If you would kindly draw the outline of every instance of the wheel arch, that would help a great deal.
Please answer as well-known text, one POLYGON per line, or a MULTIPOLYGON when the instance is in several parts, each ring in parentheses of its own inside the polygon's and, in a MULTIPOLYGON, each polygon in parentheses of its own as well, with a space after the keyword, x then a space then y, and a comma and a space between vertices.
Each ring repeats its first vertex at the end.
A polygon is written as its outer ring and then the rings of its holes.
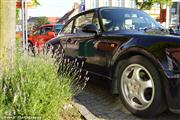
POLYGON ((33 42, 32 41, 28 39, 28 42, 32 44, 33 46, 33 42))
MULTIPOLYGON (((130 48, 125 50, 117 55, 113 57, 111 65, 111 74, 110 72, 112 79, 112 84, 111 88, 112 88, 111 90, 113 94, 118 94, 118 88, 117 81, 118 80, 114 79, 114 73, 116 69, 117 64, 122 60, 129 58, 133 56, 139 55, 144 57, 146 58, 153 64, 158 68, 160 69, 157 69, 160 75, 161 73, 161 76, 164 76, 164 73, 162 72, 163 70, 158 59, 152 54, 146 50, 142 48, 140 48, 132 47, 134 48, 130 48)), ((163 85, 164 86, 163 82, 161 81, 163 85)))

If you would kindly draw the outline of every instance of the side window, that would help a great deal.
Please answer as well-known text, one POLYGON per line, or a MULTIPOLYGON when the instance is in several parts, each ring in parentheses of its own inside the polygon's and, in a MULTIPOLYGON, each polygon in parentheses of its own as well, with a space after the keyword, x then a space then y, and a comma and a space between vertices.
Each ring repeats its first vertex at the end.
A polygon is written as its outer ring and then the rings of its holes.
POLYGON ((53 27, 51 26, 46 27, 42 28, 41 33, 41 34, 45 35, 48 34, 49 31, 52 31, 53 27))
POLYGON ((36 31, 32 34, 35 35, 40 35, 41 33, 41 29, 40 29, 36 31))
POLYGON ((62 31, 62 33, 69 34, 70 34, 72 30, 73 20, 68 24, 66 25, 62 31))
POLYGON ((40 34, 43 35, 45 34, 45 28, 42 28, 40 34))
POLYGON ((91 24, 93 19, 94 13, 87 13, 89 14, 82 15, 77 18, 76 17, 75 24, 74 28, 73 33, 78 33, 82 32, 82 27, 87 24, 91 24))

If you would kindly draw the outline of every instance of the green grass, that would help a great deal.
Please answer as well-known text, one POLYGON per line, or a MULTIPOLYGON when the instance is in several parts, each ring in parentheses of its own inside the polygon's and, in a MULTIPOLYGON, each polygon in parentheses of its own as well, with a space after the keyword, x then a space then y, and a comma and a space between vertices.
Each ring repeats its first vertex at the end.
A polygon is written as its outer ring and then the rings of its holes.
POLYGON ((57 74, 57 66, 54 60, 49 57, 45 56, 41 56, 31 57, 30 56, 17 54, 13 63, 10 68, 6 69, 3 73, 2 77, 0 79, 0 115, 1 119, 8 118, 8 117, 16 119, 28 117, 33 118, 33 117, 48 120, 56 120, 61 119, 60 112, 62 112, 64 104, 68 103, 71 99, 75 93, 74 91, 80 90, 77 85, 78 89, 74 90, 72 88, 73 83, 72 80, 73 79, 72 74, 67 75, 68 71, 63 74, 57 74))

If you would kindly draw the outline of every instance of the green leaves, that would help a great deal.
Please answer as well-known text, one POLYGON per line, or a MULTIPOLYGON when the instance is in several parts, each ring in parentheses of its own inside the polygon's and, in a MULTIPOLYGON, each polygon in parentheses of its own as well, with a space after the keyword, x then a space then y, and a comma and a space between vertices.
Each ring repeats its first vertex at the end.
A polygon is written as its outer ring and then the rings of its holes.
POLYGON ((135 0, 136 5, 141 9, 148 10, 150 10, 154 4, 160 4, 160 6, 165 5, 170 5, 168 6, 172 5, 172 0, 143 0, 143 2, 139 2, 139 0, 135 0))
POLYGON ((152 7, 154 3, 153 4, 153 0, 150 0, 142 2, 137 2, 140 0, 135 0, 136 5, 141 9, 148 10, 152 8, 150 7, 152 7))
POLYGON ((32 1, 33 6, 37 6, 41 4, 37 1, 39 0, 32 0, 32 1))
POLYGON ((153 0, 154 3, 157 3, 161 5, 168 5, 168 6, 172 5, 172 0, 153 0))
POLYGON ((32 29, 36 29, 41 26, 47 24, 49 24, 48 18, 46 17, 38 17, 35 22, 34 28, 32 29))
POLYGON ((0 100, 0 107, 1 112, 0 115, 6 117, 13 117, 17 119, 19 118, 17 117, 33 117, 37 116, 42 118, 43 119, 48 120, 59 119, 59 114, 64 104, 70 101, 73 95, 72 91, 71 90, 71 80, 63 76, 57 74, 57 69, 54 63, 53 59, 49 58, 49 59, 42 57, 39 56, 35 57, 31 57, 26 55, 20 56, 22 55, 17 55, 15 61, 14 67, 9 69, 5 72, 0 80, 0 95, 1 93, 0 100))
POLYGON ((70 59, 65 59, 63 53, 58 50, 52 55, 50 50, 46 51, 38 51, 33 57, 29 52, 29 55, 21 53, 20 47, 18 48, 13 62, 9 62, 9 64, 3 72, 0 78, 0 119, 12 118, 16 120, 20 118, 27 118, 25 117, 31 118, 47 120, 54 120, 61 119, 60 112, 62 112, 64 105, 70 102, 72 97, 78 93, 82 91, 86 84, 89 79, 87 76, 88 72, 83 73, 82 69, 84 62, 80 63, 76 60, 70 61, 70 59))

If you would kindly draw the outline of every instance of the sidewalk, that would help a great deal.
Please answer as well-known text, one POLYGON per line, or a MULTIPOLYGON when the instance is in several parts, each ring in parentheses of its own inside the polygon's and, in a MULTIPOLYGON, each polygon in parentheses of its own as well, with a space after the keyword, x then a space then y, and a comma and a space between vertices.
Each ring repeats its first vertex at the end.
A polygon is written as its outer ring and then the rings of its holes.
MULTIPOLYGON (((121 102, 118 96, 111 95, 111 94, 107 89, 100 86, 95 85, 90 83, 90 84, 88 83, 85 90, 81 92, 78 96, 75 97, 74 105, 87 120, 143 120, 145 119, 143 119, 136 117, 126 110, 126 109, 121 102)), ((171 112, 168 112, 164 113, 158 117, 153 119, 148 119, 149 120, 180 120, 180 116, 172 113, 171 112)))

